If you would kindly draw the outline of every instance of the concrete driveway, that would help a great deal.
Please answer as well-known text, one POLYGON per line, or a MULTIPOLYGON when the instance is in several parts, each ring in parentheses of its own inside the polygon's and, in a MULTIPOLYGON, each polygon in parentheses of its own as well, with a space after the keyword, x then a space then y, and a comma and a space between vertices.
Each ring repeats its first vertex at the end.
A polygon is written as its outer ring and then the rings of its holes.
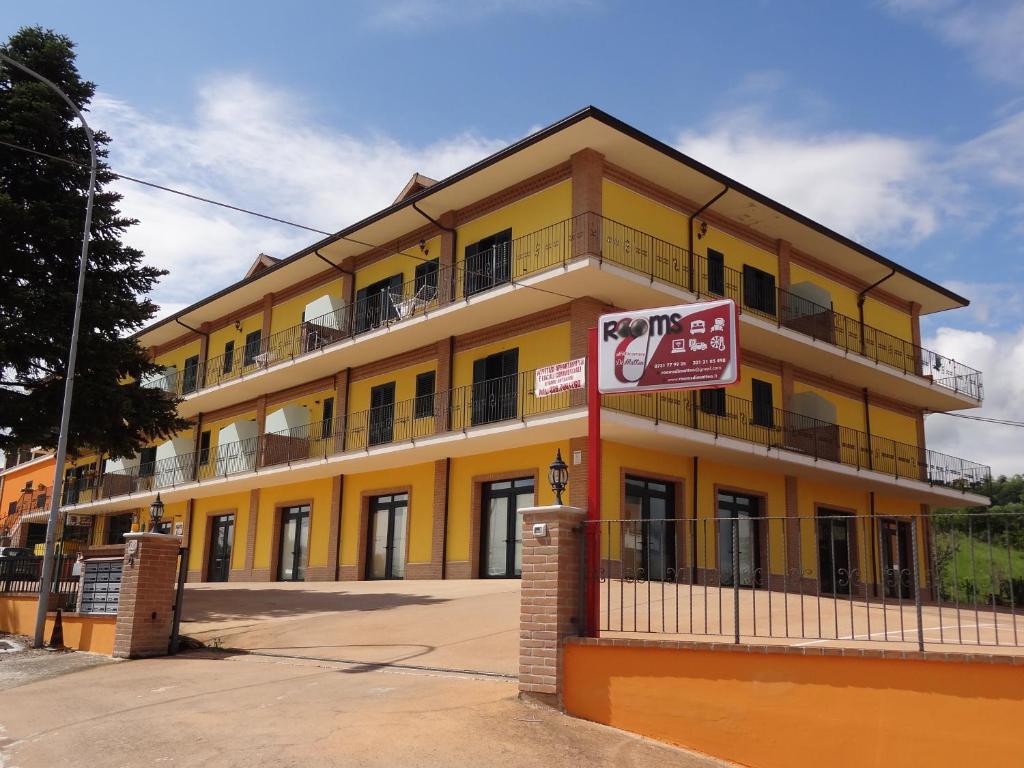
POLYGON ((202 651, 167 658, 111 664, 6 690, 0 712, 0 766, 27 768, 141 768, 162 765, 228 768, 270 765, 280 768, 334 766, 386 767, 404 765, 427 768, 466 765, 553 768, 584 766, 713 768, 721 763, 518 701, 514 682, 494 677, 262 656, 220 654, 202 651))
POLYGON ((188 584, 183 613, 182 632, 214 647, 238 649, 268 655, 376 663, 509 675, 517 674, 520 595, 519 580, 462 580, 454 581, 410 581, 188 584))

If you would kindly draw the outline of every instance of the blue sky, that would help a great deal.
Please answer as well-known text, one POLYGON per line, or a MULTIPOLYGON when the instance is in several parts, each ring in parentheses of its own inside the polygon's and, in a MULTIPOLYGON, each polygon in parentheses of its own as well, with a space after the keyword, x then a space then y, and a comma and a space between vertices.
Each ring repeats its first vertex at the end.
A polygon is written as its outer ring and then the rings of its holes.
MULTIPOLYGON (((643 3, 608 0, 261 2, 237 3, 37 2, 0 9, 0 34, 6 36, 24 24, 44 24, 78 42, 80 70, 100 86, 92 118, 113 135, 112 165, 118 170, 298 220, 320 229, 336 229, 387 204, 414 170, 439 178, 590 102, 972 298, 973 308, 928 319, 924 329, 932 346, 985 370, 989 393, 985 414, 1020 418, 1024 333, 1024 3, 1007 1, 885 0, 840 3, 796 2, 643 3)), ((130 238, 155 262, 173 270, 155 296, 168 312, 240 277, 260 250, 282 257, 310 240, 306 234, 125 186, 124 210, 143 221, 130 238)), ((938 415, 928 419, 931 442, 948 452, 989 461, 1001 469, 1024 470, 1024 450, 1014 429, 969 426, 938 415)))

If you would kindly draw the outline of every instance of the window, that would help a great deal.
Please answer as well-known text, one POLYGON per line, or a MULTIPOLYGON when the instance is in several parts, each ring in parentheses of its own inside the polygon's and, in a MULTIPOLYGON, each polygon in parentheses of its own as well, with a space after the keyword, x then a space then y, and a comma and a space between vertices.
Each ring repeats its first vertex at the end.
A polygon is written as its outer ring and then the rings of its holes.
POLYGON ((126 513, 126 514, 110 516, 108 519, 108 524, 104 543, 109 545, 118 544, 124 544, 123 535, 132 531, 133 513, 126 513))
POLYGON ((321 429, 321 439, 327 439, 332 435, 333 431, 334 399, 333 397, 324 398, 323 405, 323 417, 321 429))
POLYGON ((44 491, 37 497, 36 502, 36 509, 44 509, 46 505, 47 497, 44 491))
POLYGON ((426 300, 433 300, 436 296, 438 284, 439 260, 435 259, 418 264, 415 270, 415 290, 416 296, 426 300))
POLYGON ((746 307, 774 316, 776 311, 776 300, 775 277, 769 273, 744 264, 743 273, 743 302, 746 307))
POLYGON ((234 362, 234 354, 235 344, 234 340, 230 340, 225 343, 223 356, 222 373, 223 375, 229 374, 232 370, 234 362))
POLYGON ((140 450, 140 461, 138 473, 138 477, 152 477, 155 473, 156 451, 157 447, 147 447, 140 450))
POLYGON ((402 274, 397 274, 372 284, 356 292, 355 310, 355 332, 360 333, 377 328, 397 315, 391 295, 400 296, 402 290, 403 278, 402 274))
POLYGON ((751 379, 752 386, 753 404, 752 423, 757 426, 774 427, 773 398, 772 387, 770 383, 756 379, 751 379))
POLYGON ((199 365, 199 356, 197 355, 186 359, 184 364, 182 392, 187 394, 193 392, 197 389, 199 365))
POLYGON ((18 503, 17 501, 13 501, 9 503, 7 516, 10 517, 16 514, 17 510, 18 503))
POLYGON ((725 282, 724 255, 720 252, 708 248, 707 255, 707 273, 706 278, 707 284, 706 288, 708 293, 715 295, 724 296, 725 292, 725 282))
POLYGON ((700 389, 700 410, 705 413, 718 416, 725 416, 727 412, 726 407, 726 392, 724 388, 700 389))
POLYGON ((432 416, 434 412, 434 398, 436 383, 436 371, 429 371, 417 375, 416 382, 415 418, 428 418, 432 416))
POLYGON ((243 365, 248 366, 254 364, 260 352, 262 337, 262 330, 256 330, 246 335, 245 346, 243 358, 243 365))
POLYGON ((468 296, 509 281, 511 276, 512 229, 508 229, 465 247, 465 257, 464 294, 468 296))
POLYGON ((207 430, 202 432, 200 435, 199 448, 199 464, 202 465, 209 464, 211 439, 211 431, 207 430))

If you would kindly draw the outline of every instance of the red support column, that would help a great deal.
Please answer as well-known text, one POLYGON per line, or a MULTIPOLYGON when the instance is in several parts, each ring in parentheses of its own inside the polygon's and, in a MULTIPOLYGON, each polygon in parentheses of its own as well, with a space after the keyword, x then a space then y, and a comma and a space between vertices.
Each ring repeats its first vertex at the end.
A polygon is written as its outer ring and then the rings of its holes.
POLYGON ((588 425, 588 498, 585 527, 586 545, 586 637, 598 637, 600 601, 599 584, 602 456, 601 447, 601 408, 597 369, 598 345, 597 327, 589 330, 589 347, 587 359, 588 425))

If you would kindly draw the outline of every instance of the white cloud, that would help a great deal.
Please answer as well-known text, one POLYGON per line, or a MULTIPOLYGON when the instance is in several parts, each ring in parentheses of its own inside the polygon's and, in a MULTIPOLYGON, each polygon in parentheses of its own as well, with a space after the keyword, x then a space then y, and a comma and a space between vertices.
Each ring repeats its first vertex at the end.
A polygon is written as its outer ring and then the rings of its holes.
POLYGON ((921 19, 928 27, 949 43, 964 50, 979 69, 990 77, 1020 86, 1024 71, 1024 3, 1019 0, 986 0, 982 3, 975 0, 886 0, 885 5, 898 14, 921 19))
MULTIPOLYGON (((982 371, 984 375, 985 398, 983 408, 963 412, 967 415, 1023 421, 1024 417, 1020 404, 1024 401, 1024 378, 1019 374, 1024 368, 1024 326, 1020 326, 1012 333, 994 334, 940 327, 933 337, 924 341, 926 346, 982 371)), ((1024 472, 1024 432, 1019 428, 978 422, 935 413, 926 418, 927 445, 934 450, 991 465, 994 475, 1024 472)))
MULTIPOLYGON (((206 83, 198 92, 194 113, 189 120, 170 120, 144 113, 105 93, 96 96, 90 121, 113 136, 110 164, 117 171, 199 195, 221 200, 326 231, 334 231, 388 205, 415 170, 439 179, 500 148, 506 142, 467 134, 455 135, 424 146, 412 146, 385 135, 361 137, 343 128, 319 125, 313 112, 299 98, 244 76, 221 76, 206 83)), ((171 271, 152 296, 166 316, 169 306, 184 306, 242 277, 260 251, 281 258, 320 236, 119 180, 115 188, 124 194, 122 212, 141 221, 128 231, 125 241, 145 251, 148 262, 171 271)))
POLYGON ((925 184, 931 169, 931 151, 926 142, 872 133, 814 133, 784 126, 762 117, 756 109, 722 115, 705 130, 684 133, 676 142, 680 150, 844 234, 866 242, 915 243, 935 233, 947 204, 935 186, 925 184))

